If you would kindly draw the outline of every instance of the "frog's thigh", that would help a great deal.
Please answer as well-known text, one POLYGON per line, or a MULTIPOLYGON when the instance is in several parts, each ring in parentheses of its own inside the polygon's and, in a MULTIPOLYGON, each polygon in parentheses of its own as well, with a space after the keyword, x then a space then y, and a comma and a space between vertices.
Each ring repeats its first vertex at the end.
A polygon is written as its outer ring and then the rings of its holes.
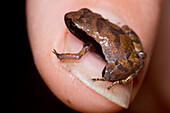
POLYGON ((124 25, 123 27, 122 25, 122 30, 127 34, 132 41, 133 45, 134 45, 137 52, 143 51, 143 48, 140 40, 136 33, 126 25, 124 25))
POLYGON ((84 46, 80 52, 78 53, 60 53, 62 54, 57 53, 57 52, 54 48, 53 53, 61 60, 79 60, 83 55, 89 51, 89 46, 84 46))

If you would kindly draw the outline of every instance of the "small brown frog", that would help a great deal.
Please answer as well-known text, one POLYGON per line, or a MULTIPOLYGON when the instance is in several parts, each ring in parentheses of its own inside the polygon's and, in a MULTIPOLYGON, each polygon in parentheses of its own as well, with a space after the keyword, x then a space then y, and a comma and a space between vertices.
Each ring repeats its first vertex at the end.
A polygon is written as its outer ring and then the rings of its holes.
POLYGON ((105 19, 99 14, 95 13, 90 10, 86 8, 83 8, 76 12, 70 12, 65 15, 65 21, 66 25, 72 34, 74 35, 83 42, 83 46, 82 50, 78 53, 73 54, 71 53, 60 53, 62 54, 57 53, 55 49, 54 48, 53 53, 61 60, 78 60, 85 54, 89 51, 90 52, 97 57, 107 62, 107 64, 104 69, 102 73, 102 78, 93 78, 92 81, 109 81, 113 83, 108 87, 108 89, 112 88, 115 84, 119 84, 126 85, 132 81, 132 80, 139 71, 144 66, 144 62, 143 59, 144 59, 146 55, 144 51, 140 40, 136 33, 126 25, 125 24, 122 28, 110 22, 106 19, 105 19))

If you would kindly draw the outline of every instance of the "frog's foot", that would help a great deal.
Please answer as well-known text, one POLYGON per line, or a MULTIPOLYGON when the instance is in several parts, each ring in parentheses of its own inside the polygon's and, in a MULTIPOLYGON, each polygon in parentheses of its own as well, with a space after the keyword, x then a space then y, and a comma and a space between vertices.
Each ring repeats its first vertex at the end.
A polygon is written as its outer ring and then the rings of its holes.
POLYGON ((105 79, 103 78, 94 78, 90 80, 94 81, 105 81, 105 79))
POLYGON ((121 83, 120 81, 114 81, 107 89, 107 90, 111 89, 114 85, 118 84, 122 84, 121 83))
POLYGON ((84 46, 80 52, 78 53, 60 53, 62 54, 57 53, 57 52, 54 48, 52 52, 59 58, 57 59, 64 60, 78 60, 85 54, 89 51, 89 46, 84 46))
POLYGON ((108 90, 112 88, 114 85, 119 84, 124 85, 125 86, 131 82, 139 70, 137 70, 137 71, 126 78, 126 79, 115 81, 107 88, 108 90))

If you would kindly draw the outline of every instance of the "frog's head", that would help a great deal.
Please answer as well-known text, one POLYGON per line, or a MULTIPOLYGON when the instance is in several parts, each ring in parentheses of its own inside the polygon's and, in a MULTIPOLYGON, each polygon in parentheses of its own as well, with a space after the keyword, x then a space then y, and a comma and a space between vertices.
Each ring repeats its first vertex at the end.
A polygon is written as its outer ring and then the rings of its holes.
POLYGON ((83 8, 79 10, 80 11, 66 13, 64 19, 65 17, 65 22, 67 27, 68 27, 71 32, 75 30, 75 26, 76 27, 80 29, 84 29, 82 28, 84 27, 88 24, 86 23, 89 23, 89 19, 90 21, 93 17, 91 13, 92 13, 92 11, 86 8, 83 8))
MULTIPOLYGON (((86 8, 83 8, 79 10, 74 12, 69 12, 65 14, 65 22, 66 22, 69 20, 73 21, 74 22, 75 22, 81 19, 82 16, 83 18, 83 16, 88 14, 86 13, 92 13, 92 11, 86 8)), ((66 23, 66 24, 67 24, 68 23, 66 23)))

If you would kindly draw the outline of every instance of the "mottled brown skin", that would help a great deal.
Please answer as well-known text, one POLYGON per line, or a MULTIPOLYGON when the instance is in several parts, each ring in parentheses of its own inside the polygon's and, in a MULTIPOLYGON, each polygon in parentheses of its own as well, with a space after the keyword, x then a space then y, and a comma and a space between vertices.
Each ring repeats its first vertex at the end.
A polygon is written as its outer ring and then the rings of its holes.
POLYGON ((53 52, 60 60, 78 60, 88 51, 99 58, 107 62, 107 64, 104 69, 102 73, 102 78, 93 78, 92 81, 109 81, 114 83, 107 88, 109 89, 116 84, 119 84, 126 85, 132 81, 132 80, 138 72, 144 65, 144 63, 143 59, 145 58, 146 54, 144 53, 142 45, 140 40, 133 30, 129 28, 129 27, 125 25, 121 28, 105 19, 99 14, 93 12, 86 8, 83 8, 76 12, 70 12, 65 15, 65 21, 66 25, 72 34, 73 34, 79 39, 83 42, 83 46, 82 50, 78 53, 72 54, 68 53, 64 53, 60 54, 55 51, 55 48, 53 52))

